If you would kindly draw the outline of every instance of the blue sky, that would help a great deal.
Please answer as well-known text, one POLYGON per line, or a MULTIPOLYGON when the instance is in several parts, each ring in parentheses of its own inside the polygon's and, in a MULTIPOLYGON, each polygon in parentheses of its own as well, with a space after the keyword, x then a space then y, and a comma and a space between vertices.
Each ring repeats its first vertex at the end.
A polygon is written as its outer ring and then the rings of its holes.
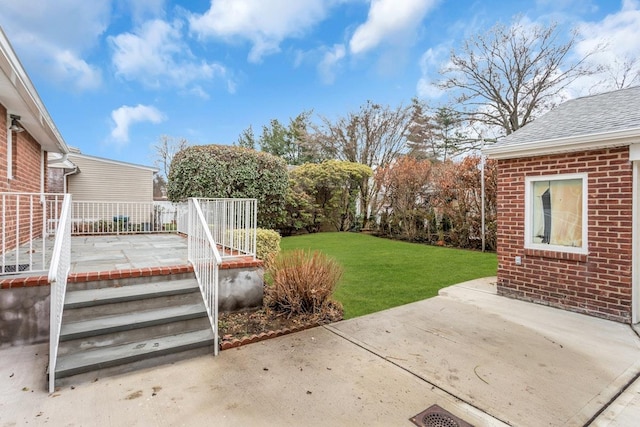
MULTIPOLYGON (((484 31, 499 21, 508 24, 517 13, 527 22, 547 24, 553 20, 559 24, 561 37, 569 37, 571 29, 581 29, 573 56, 603 44, 607 46, 590 60, 606 64, 625 59, 635 59, 640 51, 640 0, 477 0, 182 0, 24 0, 0 0, 0 22, 67 144, 87 154, 148 165, 153 163, 153 147, 161 135, 186 138, 191 144, 232 144, 245 127, 252 125, 256 135, 274 117, 284 123, 305 110, 313 110, 314 115, 334 119, 356 110, 368 100, 394 107, 417 96, 434 106, 446 103, 448 97, 433 86, 451 48, 457 48, 466 37, 484 31)), ((567 93, 568 98, 588 94, 597 82, 598 76, 576 82, 567 93)))

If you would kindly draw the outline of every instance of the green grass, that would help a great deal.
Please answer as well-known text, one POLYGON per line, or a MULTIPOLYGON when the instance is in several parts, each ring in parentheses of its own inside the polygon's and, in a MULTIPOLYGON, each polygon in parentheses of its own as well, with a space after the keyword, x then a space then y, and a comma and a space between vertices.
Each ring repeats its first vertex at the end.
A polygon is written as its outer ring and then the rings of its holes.
POLYGON ((472 279, 496 275, 497 259, 495 254, 447 248, 390 240, 357 233, 318 233, 283 238, 281 242, 282 250, 304 249, 319 250, 336 259, 344 269, 344 274, 335 294, 335 298, 343 304, 346 318, 351 318, 435 296, 441 288, 472 279))

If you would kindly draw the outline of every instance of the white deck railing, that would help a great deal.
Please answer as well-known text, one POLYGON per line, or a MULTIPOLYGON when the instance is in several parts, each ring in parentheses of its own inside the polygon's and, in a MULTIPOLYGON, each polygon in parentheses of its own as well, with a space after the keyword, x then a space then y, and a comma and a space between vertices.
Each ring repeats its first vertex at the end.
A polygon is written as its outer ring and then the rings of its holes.
POLYGON ((188 226, 189 230, 188 239, 188 260, 193 266, 195 275, 200 288, 214 335, 214 355, 218 355, 218 272, 222 259, 212 236, 211 232, 199 203, 197 199, 189 199, 189 211, 188 226))
POLYGON ((64 194, 36 193, 0 193, 0 214, 2 222, 0 228, 0 275, 22 273, 30 273, 47 272, 50 258, 50 251, 46 248, 51 246, 50 238, 55 235, 63 201, 64 194))
POLYGON ((67 281, 71 263, 71 195, 67 194, 64 198, 58 220, 58 228, 55 239, 48 276, 48 280, 50 285, 50 321, 49 366, 49 392, 52 393, 55 389, 55 373, 58 349, 62 320, 67 281))
POLYGON ((79 235, 131 234, 150 233, 176 232, 178 227, 178 219, 179 206, 170 202, 133 202, 111 201, 77 201, 73 203, 72 224, 72 235, 79 235))
POLYGON ((210 228, 213 239, 218 246, 222 258, 232 257, 241 254, 256 257, 256 234, 257 212, 257 201, 253 199, 207 199, 199 198, 198 200, 207 224, 210 228))

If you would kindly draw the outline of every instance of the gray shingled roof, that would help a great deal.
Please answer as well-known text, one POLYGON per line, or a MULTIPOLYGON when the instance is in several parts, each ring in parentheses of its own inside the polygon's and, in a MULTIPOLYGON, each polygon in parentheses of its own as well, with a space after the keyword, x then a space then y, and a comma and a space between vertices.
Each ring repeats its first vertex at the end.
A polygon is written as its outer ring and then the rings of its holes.
POLYGON ((493 147, 499 149, 499 146, 540 141, 585 135, 596 134, 640 128, 640 86, 574 99, 566 102, 510 135, 500 139, 493 147))

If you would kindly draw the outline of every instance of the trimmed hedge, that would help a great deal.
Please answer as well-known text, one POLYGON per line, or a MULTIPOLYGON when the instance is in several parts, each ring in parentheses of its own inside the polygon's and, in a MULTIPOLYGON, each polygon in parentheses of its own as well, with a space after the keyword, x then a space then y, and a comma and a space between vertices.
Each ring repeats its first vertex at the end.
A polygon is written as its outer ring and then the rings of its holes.
POLYGON ((270 265, 279 253, 280 249, 281 236, 277 231, 265 229, 257 229, 256 244, 256 257, 264 262, 266 267, 270 265))
POLYGON ((285 197, 288 186, 287 166, 283 159, 270 154, 241 147, 218 145, 189 146, 176 154, 172 161, 167 184, 167 196, 173 202, 192 197, 221 198, 253 198, 258 200, 258 226, 264 228, 276 228, 284 217, 285 197))

